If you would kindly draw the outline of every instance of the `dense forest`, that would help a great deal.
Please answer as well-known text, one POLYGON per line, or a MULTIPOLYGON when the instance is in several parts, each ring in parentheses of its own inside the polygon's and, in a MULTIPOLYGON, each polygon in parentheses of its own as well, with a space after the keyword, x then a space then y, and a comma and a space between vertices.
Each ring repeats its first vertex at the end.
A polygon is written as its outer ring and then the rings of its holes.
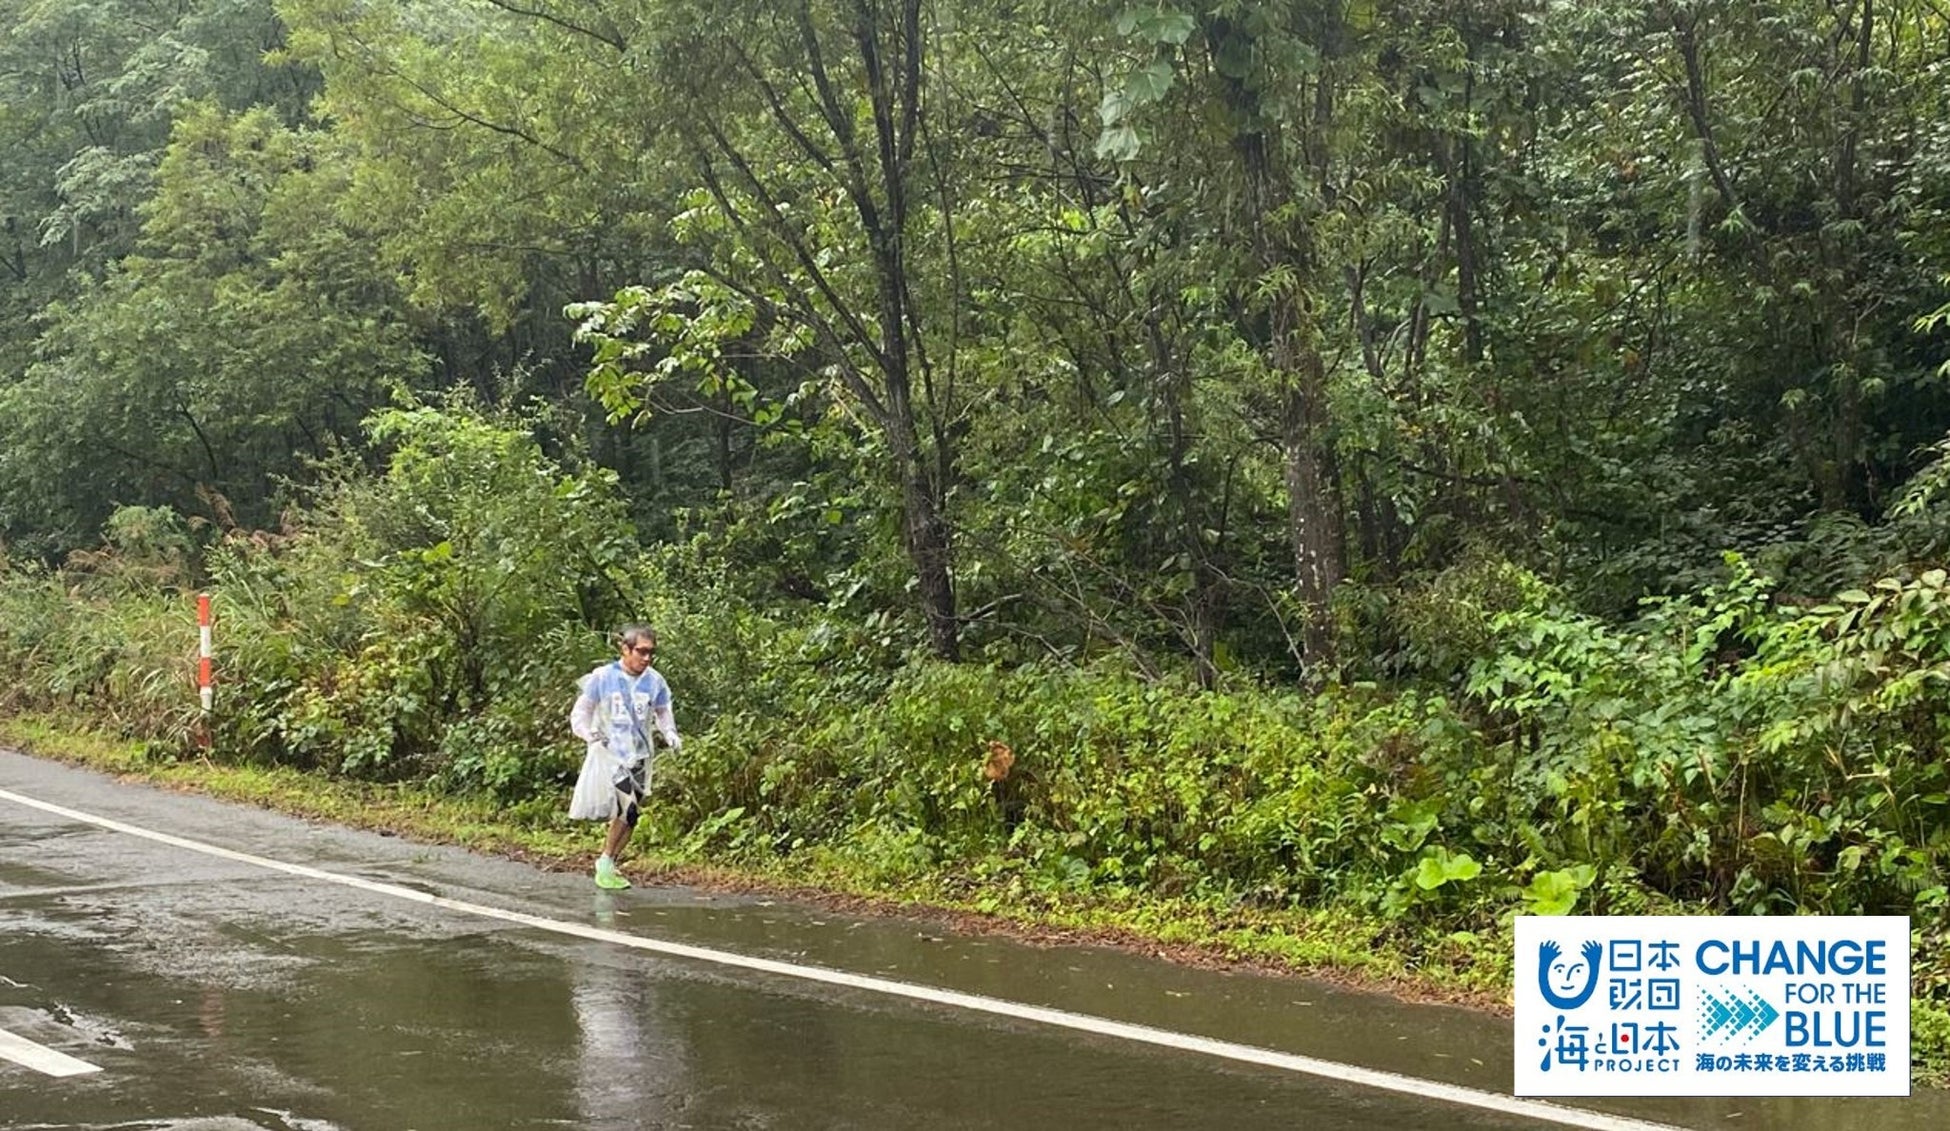
POLYGON ((179 746, 191 730, 182 594, 215 592, 227 650, 218 749, 228 755, 527 800, 559 797, 568 689, 623 619, 655 619, 690 743, 665 811, 667 841, 731 857, 844 857, 895 879, 924 873, 1015 892, 1151 891, 1271 905, 1342 905, 1456 927, 1515 910, 1878 911, 1917 915, 1921 992, 1945 994, 1950 895, 1950 6, 1939 0, 1185 0, 1131 4, 836 0, 4 0, 0 28, 0 654, 20 676, 0 708, 85 708, 99 723, 179 746))

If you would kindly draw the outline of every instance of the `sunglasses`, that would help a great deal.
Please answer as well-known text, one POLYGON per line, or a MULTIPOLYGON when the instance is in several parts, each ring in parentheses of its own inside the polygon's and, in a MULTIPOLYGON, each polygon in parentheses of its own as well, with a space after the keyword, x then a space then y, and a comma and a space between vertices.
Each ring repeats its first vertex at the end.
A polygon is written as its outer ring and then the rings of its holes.
POLYGON ((629 650, 632 654, 642 656, 653 656, 656 650, 654 646, 646 645, 638 645, 630 648, 629 650))

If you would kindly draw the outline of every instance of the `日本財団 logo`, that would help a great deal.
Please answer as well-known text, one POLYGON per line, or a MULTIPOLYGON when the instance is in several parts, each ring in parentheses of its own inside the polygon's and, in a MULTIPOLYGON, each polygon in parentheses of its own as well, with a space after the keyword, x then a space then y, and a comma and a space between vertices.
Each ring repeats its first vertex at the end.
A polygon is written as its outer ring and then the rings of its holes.
POLYGON ((1908 1087, 1909 922, 1902 917, 1522 917, 1517 920, 1515 1092, 1523 1095, 1907 1095, 1908 1087))

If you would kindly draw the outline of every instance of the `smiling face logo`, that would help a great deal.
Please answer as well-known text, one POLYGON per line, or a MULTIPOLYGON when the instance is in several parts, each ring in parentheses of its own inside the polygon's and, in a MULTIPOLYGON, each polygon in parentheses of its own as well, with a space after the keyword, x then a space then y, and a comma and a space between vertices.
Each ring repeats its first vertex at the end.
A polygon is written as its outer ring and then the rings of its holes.
POLYGON ((1582 960, 1567 958, 1554 941, 1544 941, 1539 945, 1538 982, 1543 998, 1553 1007, 1560 1010, 1573 1010, 1585 1004, 1594 992, 1599 980, 1603 946, 1598 941, 1588 941, 1581 949, 1582 960))

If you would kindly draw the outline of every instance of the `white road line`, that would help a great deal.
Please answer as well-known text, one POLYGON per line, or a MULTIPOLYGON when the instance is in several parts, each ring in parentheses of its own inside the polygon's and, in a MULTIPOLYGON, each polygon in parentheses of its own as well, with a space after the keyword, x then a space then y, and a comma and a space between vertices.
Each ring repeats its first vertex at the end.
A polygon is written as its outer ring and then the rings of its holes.
POLYGON ((38 1044, 5 1030, 0 1030, 0 1059, 9 1060, 50 1076, 63 1077, 85 1074, 102 1071, 100 1067, 38 1044))
POLYGON ((674 957, 876 993, 1268 1067, 1401 1094, 1591 1131, 1680 1131, 1670 1125, 1483 1091, 1364 1067, 995 998, 677 943, 448 898, 409 888, 244 853, 74 810, 1 789, 1 799, 83 823, 227 860, 477 916, 674 957))

